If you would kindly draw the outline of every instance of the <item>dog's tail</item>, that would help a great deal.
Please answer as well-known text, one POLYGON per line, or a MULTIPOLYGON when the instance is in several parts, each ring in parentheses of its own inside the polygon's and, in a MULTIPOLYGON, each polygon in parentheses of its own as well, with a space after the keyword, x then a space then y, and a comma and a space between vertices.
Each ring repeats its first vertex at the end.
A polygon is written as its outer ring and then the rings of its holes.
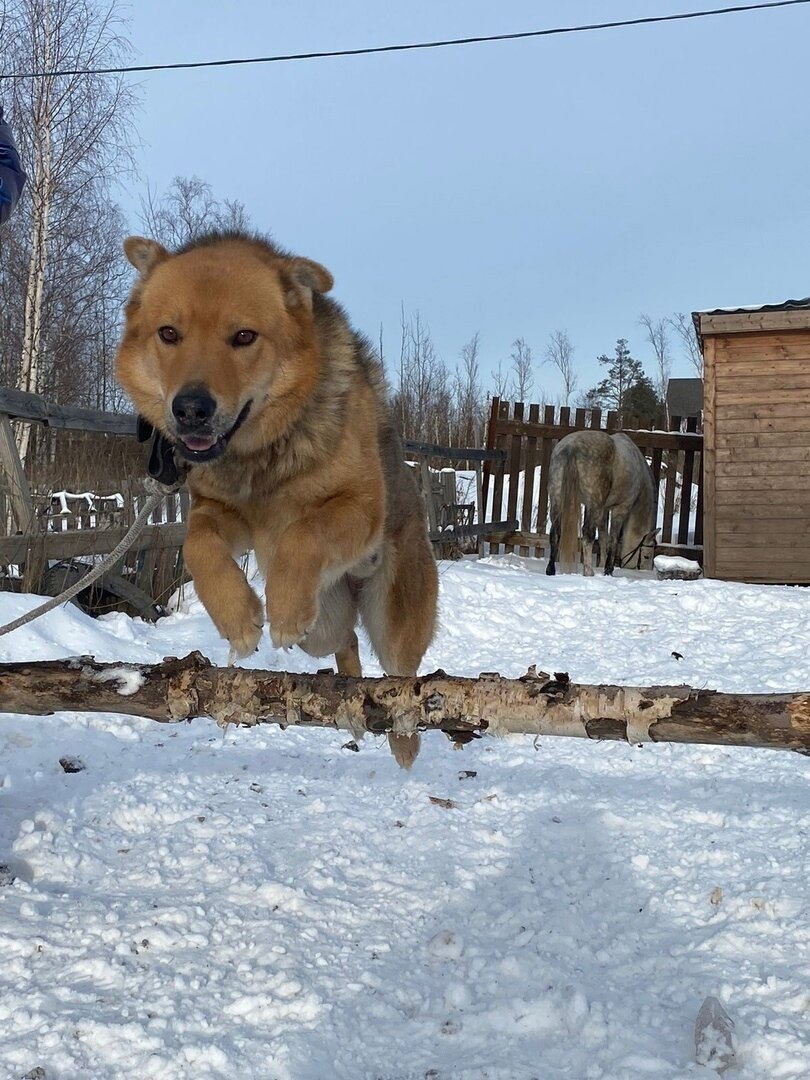
POLYGON ((579 485, 576 462, 567 454, 563 459, 559 501, 561 522, 560 529, 559 553, 560 570, 564 573, 575 573, 580 552, 580 498, 579 485))
POLYGON ((388 737, 389 747, 398 765, 405 770, 410 769, 414 763, 420 751, 421 743, 421 737, 418 733, 405 735, 389 732, 388 737))

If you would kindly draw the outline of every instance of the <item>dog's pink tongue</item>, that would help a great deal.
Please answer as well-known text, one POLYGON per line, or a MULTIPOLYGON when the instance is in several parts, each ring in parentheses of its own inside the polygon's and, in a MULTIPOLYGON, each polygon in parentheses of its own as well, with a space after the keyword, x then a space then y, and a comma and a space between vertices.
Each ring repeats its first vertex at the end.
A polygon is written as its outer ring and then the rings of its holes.
POLYGON ((216 438, 208 436, 204 437, 186 436, 182 440, 188 449, 194 451, 205 451, 210 449, 215 445, 216 438))

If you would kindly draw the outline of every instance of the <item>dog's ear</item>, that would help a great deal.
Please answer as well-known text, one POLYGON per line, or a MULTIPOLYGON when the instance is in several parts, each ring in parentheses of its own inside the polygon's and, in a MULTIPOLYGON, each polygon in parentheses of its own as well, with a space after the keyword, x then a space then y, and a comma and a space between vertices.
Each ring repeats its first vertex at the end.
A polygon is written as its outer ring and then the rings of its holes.
POLYGON ((147 275, 155 266, 169 257, 167 250, 156 241, 138 236, 130 236, 125 240, 123 245, 125 254, 128 260, 139 272, 143 276, 147 275))
POLYGON ((326 293, 333 287, 334 281, 332 274, 323 266, 316 262, 305 258, 295 257, 285 261, 285 270, 291 285, 286 298, 289 305, 294 306, 302 300, 311 308, 313 293, 326 293))

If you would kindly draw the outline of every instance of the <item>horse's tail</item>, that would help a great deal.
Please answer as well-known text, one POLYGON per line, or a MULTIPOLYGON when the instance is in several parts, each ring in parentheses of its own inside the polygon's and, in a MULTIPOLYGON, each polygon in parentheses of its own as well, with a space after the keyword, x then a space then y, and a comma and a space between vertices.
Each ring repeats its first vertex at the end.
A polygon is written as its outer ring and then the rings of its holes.
POLYGON ((572 454, 563 457, 560 490, 560 538, 559 543, 561 571, 567 573, 576 572, 580 548, 579 538, 580 528, 580 496, 577 466, 572 454))

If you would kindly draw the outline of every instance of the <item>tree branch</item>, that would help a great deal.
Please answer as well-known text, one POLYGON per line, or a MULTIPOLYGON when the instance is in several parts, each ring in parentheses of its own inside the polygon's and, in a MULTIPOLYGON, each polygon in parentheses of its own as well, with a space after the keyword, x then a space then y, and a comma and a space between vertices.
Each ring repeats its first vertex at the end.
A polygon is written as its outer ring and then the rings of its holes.
POLYGON ((810 753, 810 692, 774 695, 735 695, 684 687, 634 687, 573 685, 564 674, 551 677, 533 669, 517 681, 486 673, 477 679, 449 676, 442 671, 416 678, 351 678, 327 672, 306 674, 214 667, 197 651, 182 659, 169 658, 157 665, 101 664, 88 657, 0 665, 0 711, 43 716, 57 711, 108 712, 135 715, 170 723, 202 716, 212 716, 218 724, 251 726, 261 723, 337 728, 354 734, 439 729, 461 744, 486 733, 567 736, 632 742, 668 742, 750 746, 810 753))

